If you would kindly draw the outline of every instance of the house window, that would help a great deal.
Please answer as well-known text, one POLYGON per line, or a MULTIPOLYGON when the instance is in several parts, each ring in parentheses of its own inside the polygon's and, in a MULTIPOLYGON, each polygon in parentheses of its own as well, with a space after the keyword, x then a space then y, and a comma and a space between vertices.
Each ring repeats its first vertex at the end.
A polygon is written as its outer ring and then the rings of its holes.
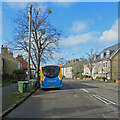
POLYGON ((104 54, 102 52, 101 55, 101 59, 103 59, 104 54))
POLYGON ((100 67, 100 63, 98 63, 98 69, 100 67))
POLYGON ((95 64, 91 65, 94 67, 92 68, 95 68, 95 64))
POLYGON ((103 63, 103 67, 105 67, 105 63, 103 63))
POLYGON ((106 68, 107 66, 107 61, 106 63, 106 68))
POLYGON ((110 55, 110 50, 106 51, 106 57, 109 57, 110 55))

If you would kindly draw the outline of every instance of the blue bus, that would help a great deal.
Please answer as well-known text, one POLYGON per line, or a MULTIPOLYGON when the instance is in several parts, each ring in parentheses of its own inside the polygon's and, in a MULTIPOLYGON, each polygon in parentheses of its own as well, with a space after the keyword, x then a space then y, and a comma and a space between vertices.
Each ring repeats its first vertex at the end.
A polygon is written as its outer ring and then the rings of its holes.
POLYGON ((42 89, 45 88, 61 88, 63 86, 62 79, 62 67, 59 65, 47 65, 45 66, 41 66, 40 71, 40 85, 42 89))

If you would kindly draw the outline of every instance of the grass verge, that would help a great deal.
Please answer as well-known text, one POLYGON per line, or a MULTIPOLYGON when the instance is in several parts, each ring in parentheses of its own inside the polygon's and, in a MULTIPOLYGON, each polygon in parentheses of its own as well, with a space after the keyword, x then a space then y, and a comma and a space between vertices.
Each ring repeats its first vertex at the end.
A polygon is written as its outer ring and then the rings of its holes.
POLYGON ((3 103, 2 101, 2 112, 5 112, 7 110, 11 107, 22 99, 24 98, 29 94, 31 93, 22 93, 22 94, 18 92, 14 92, 8 95, 3 96, 2 99, 3 103))
POLYGON ((0 84, 1 87, 2 85, 2 87, 11 85, 18 82, 15 81, 17 80, 12 80, 10 81, 3 81, 2 84, 0 84))

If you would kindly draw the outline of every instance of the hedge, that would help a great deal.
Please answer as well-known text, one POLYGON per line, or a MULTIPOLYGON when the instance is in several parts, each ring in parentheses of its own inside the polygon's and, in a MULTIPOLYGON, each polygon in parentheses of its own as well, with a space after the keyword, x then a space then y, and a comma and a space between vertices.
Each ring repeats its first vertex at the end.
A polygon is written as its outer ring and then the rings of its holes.
POLYGON ((13 74, 24 74, 24 70, 21 68, 15 70, 14 69, 13 74))
POLYGON ((97 77, 95 78, 97 79, 106 79, 106 77, 99 76, 97 77))
POLYGON ((85 75, 82 76, 85 78, 91 78, 91 76, 85 75))
POLYGON ((74 77, 77 78, 83 79, 83 75, 82 74, 78 74, 74 77))

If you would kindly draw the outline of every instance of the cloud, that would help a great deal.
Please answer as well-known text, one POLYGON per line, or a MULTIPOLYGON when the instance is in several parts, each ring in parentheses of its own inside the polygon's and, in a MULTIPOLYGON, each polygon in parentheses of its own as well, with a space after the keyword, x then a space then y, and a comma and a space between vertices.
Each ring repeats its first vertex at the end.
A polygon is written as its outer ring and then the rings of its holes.
POLYGON ((58 53, 55 53, 53 54, 53 58, 57 60, 61 58, 63 58, 68 55, 68 52, 62 51, 58 53))
POLYGON ((86 26, 86 23, 79 21, 74 21, 72 25, 71 31, 76 33, 83 32, 81 31, 85 30, 86 26))
POLYGON ((63 46, 73 46, 77 45, 81 43, 85 43, 89 41, 93 38, 93 33, 84 33, 86 34, 81 34, 73 36, 68 36, 70 37, 64 38, 62 39, 60 44, 63 46))
POLYGON ((101 37, 100 35, 99 41, 104 42, 102 41, 110 42, 114 42, 118 41, 118 21, 117 19, 113 25, 112 25, 110 29, 103 32, 102 35, 101 37))

